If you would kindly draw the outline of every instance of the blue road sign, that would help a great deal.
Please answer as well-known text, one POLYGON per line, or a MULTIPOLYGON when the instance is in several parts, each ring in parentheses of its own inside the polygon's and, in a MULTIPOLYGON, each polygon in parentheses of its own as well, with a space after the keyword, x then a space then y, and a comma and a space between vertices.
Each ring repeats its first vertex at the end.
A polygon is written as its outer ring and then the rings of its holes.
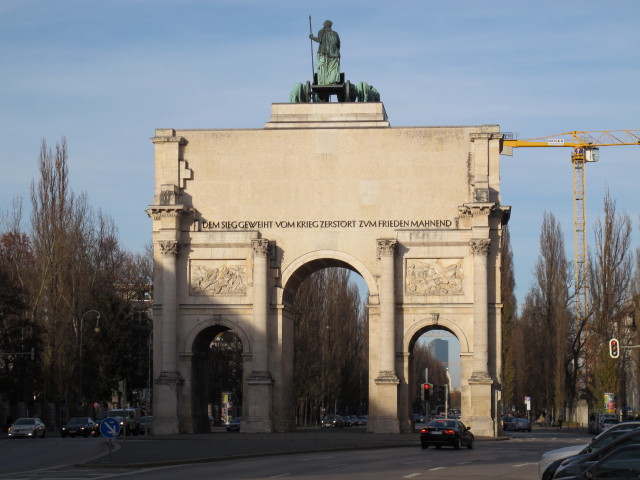
POLYGON ((107 417, 100 422, 100 431, 103 436, 110 439, 118 436, 120 432, 121 428, 117 418, 107 417))

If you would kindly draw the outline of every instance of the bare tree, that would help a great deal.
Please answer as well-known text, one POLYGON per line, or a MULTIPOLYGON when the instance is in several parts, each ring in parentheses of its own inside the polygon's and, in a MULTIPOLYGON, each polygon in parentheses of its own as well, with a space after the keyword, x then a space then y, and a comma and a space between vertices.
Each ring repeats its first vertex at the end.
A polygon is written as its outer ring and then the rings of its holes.
POLYGON ((517 323, 517 301, 515 295, 515 280, 513 264, 513 256, 510 243, 510 233, 507 225, 503 229, 501 248, 501 285, 502 313, 501 319, 502 323, 502 390, 503 406, 515 405, 516 399, 516 372, 515 355, 517 351, 516 341, 517 323))
POLYGON ((356 286, 349 282, 349 273, 346 269, 328 268, 311 274, 300 286, 297 292, 294 307, 296 312, 295 331, 295 392, 298 423, 311 423, 317 420, 319 412, 323 409, 327 413, 359 414, 366 412, 367 366, 366 315, 356 286))
POLYGON ((571 326, 573 318, 570 312, 570 295, 571 275, 569 263, 566 257, 562 232, 554 216, 549 213, 545 213, 540 236, 540 255, 536 264, 533 283, 525 299, 522 314, 522 326, 526 340, 526 358, 520 361, 527 364, 529 393, 533 398, 534 406, 541 411, 553 412, 553 416, 563 415, 565 406, 573 400, 573 392, 567 389, 568 372, 571 360, 568 352, 571 341, 571 326))
POLYGON ((589 326, 589 362, 587 369, 592 400, 598 405, 606 392, 622 393, 622 363, 608 357, 608 340, 613 337, 627 336, 627 332, 623 325, 623 320, 632 298, 632 280, 633 276, 631 242, 631 222, 628 214, 617 214, 616 204, 607 190, 604 200, 603 216, 597 220, 594 227, 595 245, 589 261, 589 285, 592 316, 589 326))

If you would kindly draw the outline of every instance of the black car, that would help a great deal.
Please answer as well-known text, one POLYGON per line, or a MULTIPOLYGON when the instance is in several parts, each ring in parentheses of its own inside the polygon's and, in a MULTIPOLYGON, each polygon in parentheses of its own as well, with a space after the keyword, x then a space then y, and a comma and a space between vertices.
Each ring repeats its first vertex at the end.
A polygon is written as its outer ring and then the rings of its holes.
POLYGON ((577 480, 593 480, 611 478, 640 478, 640 444, 634 444, 621 447, 613 451, 594 464, 578 476, 571 478, 577 480))
POLYGON ((426 449, 431 445, 440 448, 444 445, 451 446, 458 450, 463 445, 470 449, 474 448, 474 435, 470 432, 470 428, 465 426, 461 421, 452 419, 440 419, 429 422, 420 432, 421 448, 426 449))
POLYGON ((63 438, 68 436, 73 437, 78 436, 82 436, 86 437, 93 436, 95 437, 99 435, 99 426, 92 418, 86 417, 73 417, 61 428, 61 435, 63 438))
MULTIPOLYGON (((640 444, 640 428, 629 431, 613 432, 611 440, 599 448, 595 449, 596 442, 588 447, 579 454, 568 458, 561 462, 556 468, 552 478, 572 478, 580 475, 599 461, 612 452, 624 446, 629 445, 640 444)), ((553 463, 548 467, 552 467, 553 463)))
POLYGON ((327 415, 322 419, 321 426, 323 428, 344 428, 344 422, 341 416, 337 415, 327 415))

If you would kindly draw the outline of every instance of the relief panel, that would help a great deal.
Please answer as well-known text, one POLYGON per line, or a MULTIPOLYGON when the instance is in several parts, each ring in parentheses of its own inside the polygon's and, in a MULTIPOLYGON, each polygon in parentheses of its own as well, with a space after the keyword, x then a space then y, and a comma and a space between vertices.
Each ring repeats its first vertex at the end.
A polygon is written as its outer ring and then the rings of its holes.
POLYGON ((464 276, 463 259, 406 259, 406 266, 405 290, 407 295, 464 295, 464 276))
POLYGON ((214 296, 245 295, 247 283, 246 272, 247 268, 245 260, 192 260, 190 263, 190 285, 189 292, 191 296, 198 296, 203 295, 214 296))

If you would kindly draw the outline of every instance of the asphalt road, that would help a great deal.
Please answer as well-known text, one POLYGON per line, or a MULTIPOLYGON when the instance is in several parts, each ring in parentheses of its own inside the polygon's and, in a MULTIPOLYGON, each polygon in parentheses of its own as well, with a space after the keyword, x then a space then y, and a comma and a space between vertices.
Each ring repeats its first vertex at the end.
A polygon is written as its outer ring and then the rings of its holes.
MULTIPOLYGON (((514 434, 504 441, 488 440, 476 442, 476 448, 456 450, 448 448, 422 450, 417 441, 408 446, 359 450, 356 445, 332 451, 331 447, 346 442, 340 437, 360 439, 363 445, 372 442, 377 435, 351 431, 274 434, 266 440, 251 434, 224 433, 212 434, 201 441, 210 441, 213 449, 217 444, 243 441, 254 444, 255 456, 247 454, 234 459, 160 466, 149 463, 145 466, 110 468, 103 463, 105 457, 93 458, 97 451, 104 453, 105 439, 66 439, 50 436, 45 439, 0 439, 1 472, 0 479, 96 479, 122 477, 139 480, 156 480, 186 478, 193 480, 215 478, 219 480, 279 478, 330 479, 448 479, 452 478, 473 479, 518 479, 537 480, 537 462, 543 452, 553 448, 587 442, 589 437, 583 434, 548 431, 514 434), (283 451, 259 454, 259 450, 266 450, 269 444, 293 446, 291 437, 302 439, 325 438, 324 451, 310 451, 292 454, 283 451)), ((131 446, 135 442, 166 450, 175 449, 177 444, 193 445, 193 436, 181 436, 173 439, 134 438, 126 440, 131 446)), ((300 439, 295 446, 305 442, 300 439)))

